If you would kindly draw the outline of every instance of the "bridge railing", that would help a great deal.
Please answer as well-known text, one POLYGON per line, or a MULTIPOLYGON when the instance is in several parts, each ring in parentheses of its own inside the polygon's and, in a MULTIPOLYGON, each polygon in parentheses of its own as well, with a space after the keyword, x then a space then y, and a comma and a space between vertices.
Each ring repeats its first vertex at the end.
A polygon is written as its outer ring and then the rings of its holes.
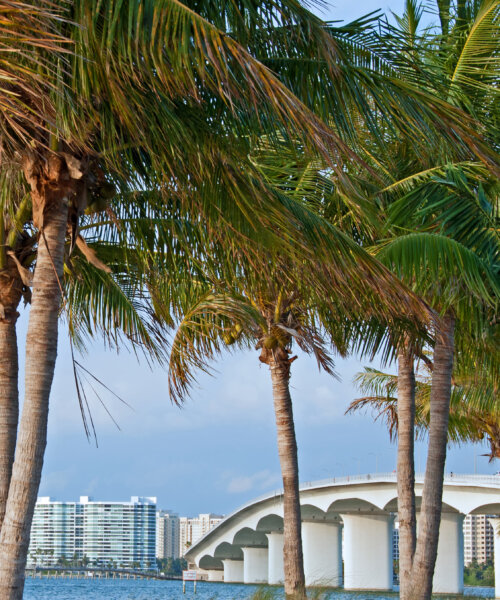
MULTIPOLYGON (((391 472, 362 474, 328 478, 322 480, 302 483, 299 489, 304 489, 327 486, 334 484, 340 485, 348 483, 383 481, 397 481, 397 476, 396 471, 391 472)), ((447 473, 444 478, 445 483, 480 483, 490 485, 500 485, 500 475, 463 474, 447 473)), ((417 483, 423 483, 424 479, 424 473, 416 473, 415 478, 417 483)))

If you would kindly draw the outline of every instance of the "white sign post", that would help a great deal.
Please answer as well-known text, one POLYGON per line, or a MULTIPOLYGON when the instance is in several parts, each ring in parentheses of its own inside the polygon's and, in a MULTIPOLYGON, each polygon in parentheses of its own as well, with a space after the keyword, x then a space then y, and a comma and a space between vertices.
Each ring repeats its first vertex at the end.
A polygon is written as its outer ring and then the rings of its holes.
POLYGON ((193 581, 194 583, 194 592, 196 595, 196 589, 197 571, 195 570, 185 570, 182 572, 183 580, 183 592, 185 595, 186 585, 186 581, 193 581))

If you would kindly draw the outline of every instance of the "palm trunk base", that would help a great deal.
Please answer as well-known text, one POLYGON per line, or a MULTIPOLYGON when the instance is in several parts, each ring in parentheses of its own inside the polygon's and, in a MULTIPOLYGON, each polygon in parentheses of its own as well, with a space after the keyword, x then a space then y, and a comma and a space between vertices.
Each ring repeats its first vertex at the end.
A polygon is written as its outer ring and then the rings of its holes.
POLYGON ((410 575, 405 581, 405 600, 430 600, 432 593, 432 586, 438 546, 441 517, 444 471, 448 433, 449 408, 451 396, 454 347, 454 319, 450 314, 443 318, 442 330, 435 342, 430 404, 429 444, 420 516, 418 537, 410 575))
POLYGON ((41 228, 33 283, 33 292, 26 343, 25 397, 17 440, 15 455, 4 520, 0 536, 0 600, 22 600, 24 584, 24 578, 32 519, 40 482, 46 445, 49 401, 57 353, 59 311, 61 302, 61 281, 62 277, 69 202, 76 198, 77 182, 72 179, 64 158, 52 154, 46 162, 30 157, 25 166, 25 174, 32 188, 32 202, 35 223, 41 228))
POLYGON ((287 600, 304 600, 306 596, 302 544, 300 500, 299 495, 299 480, 296 438, 293 417, 292 402, 289 389, 290 369, 291 360, 287 351, 279 347, 271 352, 263 350, 260 359, 269 365, 271 373, 278 443, 278 449, 282 474, 284 494, 283 500, 284 508, 284 546, 283 551, 285 584, 284 582, 285 596, 287 600))

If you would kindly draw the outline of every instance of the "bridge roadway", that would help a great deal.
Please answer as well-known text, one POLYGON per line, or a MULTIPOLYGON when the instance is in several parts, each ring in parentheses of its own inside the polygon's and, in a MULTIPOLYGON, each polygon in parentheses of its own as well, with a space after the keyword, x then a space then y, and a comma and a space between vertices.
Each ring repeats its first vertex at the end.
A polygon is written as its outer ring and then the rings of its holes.
MULTIPOLYGON (((397 486, 395 473, 385 473, 336 478, 303 484, 300 489, 303 548, 306 585, 342 587, 351 590, 391 590, 393 581, 393 531, 397 510, 397 486)), ((207 571, 209 579, 230 582, 280 584, 283 580, 283 496, 280 490, 255 499, 239 508, 189 548, 185 556, 192 567, 207 571)), ((500 475, 450 475, 445 477, 443 496, 443 510, 433 588, 435 593, 459 594, 463 592, 463 519, 468 514, 484 514, 497 516, 491 519, 495 532, 494 543, 496 583, 496 598, 500 598, 500 497, 500 475)), ((416 503, 418 512, 423 486, 423 476, 416 475, 416 503)))

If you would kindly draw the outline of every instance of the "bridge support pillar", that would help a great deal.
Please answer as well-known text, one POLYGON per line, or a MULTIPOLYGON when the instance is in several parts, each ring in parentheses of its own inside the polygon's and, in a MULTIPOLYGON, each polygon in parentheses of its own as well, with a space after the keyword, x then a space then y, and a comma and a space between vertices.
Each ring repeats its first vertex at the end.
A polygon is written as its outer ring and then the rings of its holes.
POLYGON ((243 555, 244 553, 243 582, 246 584, 255 584, 268 583, 268 548, 262 547, 242 547, 243 555))
POLYGON ((392 590, 393 584, 393 570, 392 545, 393 517, 389 515, 365 514, 341 514, 344 524, 344 588, 350 590, 392 590))
POLYGON ((284 582, 283 546, 284 542, 282 533, 275 532, 267 533, 268 543, 268 583, 271 585, 278 585, 284 582))
POLYGON ((314 522, 307 521, 302 523, 302 532, 304 563, 304 567, 306 586, 324 586, 339 587, 342 583, 342 548, 341 525, 336 523, 314 522))
POLYGON ((493 528, 494 534, 494 562, 495 584, 495 598, 500 599, 500 518, 490 518, 489 521, 493 528))
POLYGON ((433 593, 462 594, 464 589, 463 579, 464 561, 463 521, 465 515, 454 513, 442 513, 439 534, 439 538, 437 555, 433 581, 433 593))
POLYGON ((208 580, 208 581, 217 582, 222 582, 223 580, 224 571, 222 570, 210 569, 211 570, 207 570, 208 580))
POLYGON ((224 582, 235 583, 242 583, 244 580, 243 570, 244 562, 243 560, 223 559, 224 571, 224 582))

